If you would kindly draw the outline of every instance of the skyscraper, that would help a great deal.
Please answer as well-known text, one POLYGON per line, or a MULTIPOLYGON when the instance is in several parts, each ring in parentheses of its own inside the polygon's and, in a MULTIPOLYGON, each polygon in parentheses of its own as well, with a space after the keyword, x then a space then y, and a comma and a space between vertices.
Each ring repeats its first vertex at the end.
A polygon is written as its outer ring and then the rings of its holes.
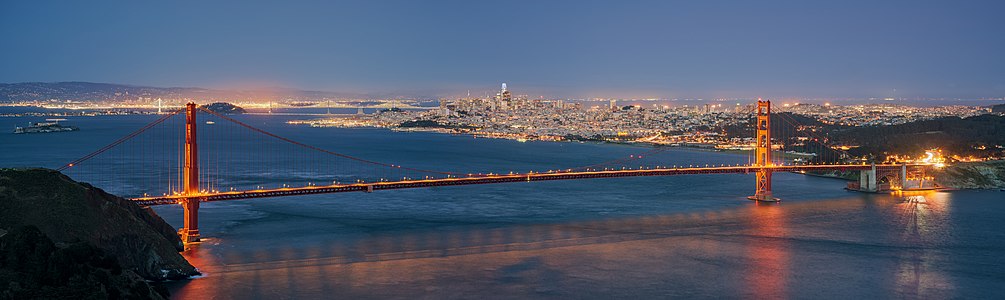
POLYGON ((499 93, 497 93, 496 100, 498 108, 503 109, 509 109, 512 101, 512 97, 511 93, 507 88, 506 83, 502 83, 501 89, 499 93))

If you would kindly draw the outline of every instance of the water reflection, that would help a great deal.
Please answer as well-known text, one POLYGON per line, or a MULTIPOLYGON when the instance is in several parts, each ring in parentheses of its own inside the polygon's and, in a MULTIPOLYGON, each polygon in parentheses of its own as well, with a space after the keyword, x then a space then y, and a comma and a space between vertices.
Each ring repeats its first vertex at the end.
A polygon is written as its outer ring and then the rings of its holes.
POLYGON ((906 195, 900 198, 897 204, 895 219, 901 229, 901 244, 915 246, 899 255, 899 262, 895 276, 897 297, 906 298, 919 298, 932 297, 938 292, 952 289, 952 283, 946 275, 936 265, 940 259, 937 246, 951 243, 951 237, 948 231, 949 205, 947 205, 948 198, 946 193, 928 193, 906 195))
POLYGON ((433 298, 507 297, 512 298, 583 298, 608 297, 677 298, 719 296, 751 298, 811 297, 834 291, 853 295, 919 298, 935 295, 951 296, 952 283, 938 264, 946 255, 929 246, 945 242, 946 197, 926 195, 922 198, 863 197, 773 205, 741 206, 735 209, 544 224, 465 225, 378 231, 356 236, 316 235, 308 238, 278 237, 267 243, 222 239, 210 241, 184 254, 208 276, 180 284, 173 289, 176 298, 281 298, 360 297, 415 298, 418 294, 433 298))
POLYGON ((786 234, 786 213, 779 203, 759 203, 751 209, 753 216, 750 220, 749 226, 753 229, 753 234, 755 238, 749 239, 747 247, 750 254, 751 265, 746 274, 751 298, 758 299, 775 299, 786 298, 787 279, 789 275, 788 256, 788 240, 786 234))
POLYGON ((241 291, 243 287, 278 289, 294 288, 307 295, 322 295, 336 291, 353 295, 404 297, 408 292, 459 289, 446 278, 458 278, 462 281, 475 280, 475 285, 514 295, 541 296, 565 291, 584 282, 607 281, 616 274, 635 279, 618 283, 630 291, 652 282, 651 276, 672 270, 664 263, 652 264, 647 261, 676 256, 684 257, 723 250, 719 243, 701 241, 708 228, 745 228, 755 216, 743 209, 552 224, 502 226, 493 228, 477 228, 465 227, 446 230, 424 230, 391 234, 374 235, 351 242, 334 238, 311 245, 289 244, 265 244, 245 249, 235 249, 225 239, 208 242, 183 253, 208 276, 185 283, 174 292, 177 298, 247 295, 264 298, 268 295, 241 291), (395 285, 394 292, 383 290, 384 285, 395 285), (630 272, 622 270, 630 265, 630 272))

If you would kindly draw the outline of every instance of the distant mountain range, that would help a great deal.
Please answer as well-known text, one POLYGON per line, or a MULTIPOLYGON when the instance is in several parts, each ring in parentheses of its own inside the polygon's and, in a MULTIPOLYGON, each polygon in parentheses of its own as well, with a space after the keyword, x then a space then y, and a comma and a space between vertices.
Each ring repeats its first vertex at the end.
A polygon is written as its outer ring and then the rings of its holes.
POLYGON ((258 100, 282 101, 286 100, 305 101, 328 99, 385 99, 406 98, 406 96, 346 93, 300 90, 284 88, 279 88, 255 90, 223 90, 192 87, 153 87, 103 83, 81 82, 26 82, 24 83, 0 83, 0 102, 42 101, 55 100, 90 101, 129 101, 141 98, 186 99, 196 99, 210 101, 258 100))

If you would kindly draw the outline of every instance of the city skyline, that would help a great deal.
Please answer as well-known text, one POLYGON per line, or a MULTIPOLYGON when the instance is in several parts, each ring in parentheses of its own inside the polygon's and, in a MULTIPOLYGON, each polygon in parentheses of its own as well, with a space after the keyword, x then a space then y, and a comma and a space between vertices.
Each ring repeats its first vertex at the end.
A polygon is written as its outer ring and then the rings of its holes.
POLYGON ((0 1, 0 259, 0 298, 23 299, 415 299, 693 299, 1005 299, 1005 260, 1001 260, 1005 181, 1005 116, 1004 1, 583 0, 515 1, 414 0, 30 1, 0 1))
POLYGON ((217 3, 182 9, 165 4, 120 3, 106 6, 71 3, 7 3, 0 14, 0 31, 10 41, 0 52, 0 64, 5 70, 0 82, 94 81, 147 86, 194 86, 221 89, 277 87, 338 92, 458 96, 469 90, 492 91, 505 81, 529 95, 562 98, 612 97, 617 98, 742 98, 758 96, 769 98, 995 98, 1005 96, 1005 62, 994 53, 1005 41, 996 35, 1004 28, 994 17, 1003 4, 986 1, 962 3, 913 2, 905 4, 875 3, 685 3, 519 2, 510 4, 451 2, 426 3, 350 2, 272 6, 259 3, 217 3))

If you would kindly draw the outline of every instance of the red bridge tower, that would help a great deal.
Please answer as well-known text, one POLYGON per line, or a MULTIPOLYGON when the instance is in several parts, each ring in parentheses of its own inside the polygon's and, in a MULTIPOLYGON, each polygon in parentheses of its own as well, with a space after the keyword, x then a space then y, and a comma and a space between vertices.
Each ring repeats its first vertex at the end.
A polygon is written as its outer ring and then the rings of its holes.
POLYGON ((761 167, 756 172, 756 190, 754 195, 747 198, 751 200, 776 202, 780 199, 772 197, 771 182, 772 172, 769 167, 773 167, 772 156, 770 116, 770 100, 766 101, 758 99, 757 103, 756 128, 755 166, 761 167))
POLYGON ((183 199, 181 204, 184 209, 184 221, 183 226, 179 231, 179 235, 183 243, 191 243, 198 242, 200 238, 198 227, 198 211, 201 199, 197 196, 200 194, 199 185, 198 153, 197 149, 196 120, 197 105, 191 102, 186 105, 186 136, 183 173, 183 195, 188 196, 183 199))

